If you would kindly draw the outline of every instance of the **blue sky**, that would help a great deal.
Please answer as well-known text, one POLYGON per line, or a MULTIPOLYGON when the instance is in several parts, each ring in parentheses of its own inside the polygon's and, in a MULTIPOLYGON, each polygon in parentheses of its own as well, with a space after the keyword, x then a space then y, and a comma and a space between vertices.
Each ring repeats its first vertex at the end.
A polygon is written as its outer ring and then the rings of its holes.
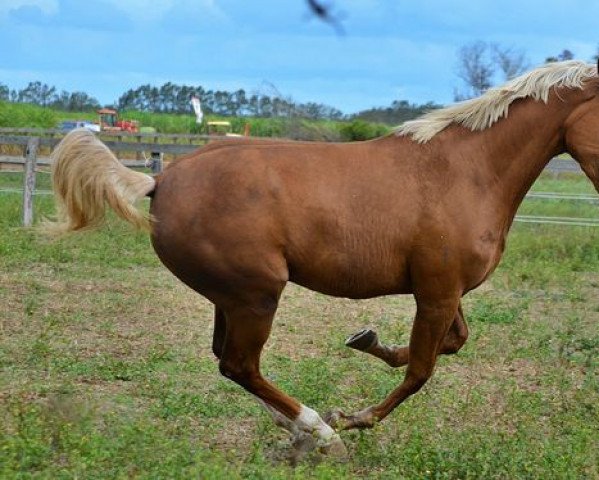
POLYGON ((447 103, 452 102, 454 89, 461 86, 457 72, 457 51, 461 46, 477 40, 492 42, 524 51, 532 67, 567 48, 579 59, 588 60, 596 53, 599 42, 599 1, 589 0, 436 0, 324 0, 343 20, 345 36, 339 36, 327 25, 311 17, 305 0, 0 0, 0 82, 12 88, 22 88, 30 81, 39 80, 65 90, 83 90, 105 103, 113 103, 125 90, 147 83, 158 85, 168 81, 207 88, 272 93, 272 84, 282 94, 299 102, 314 101, 333 106, 348 114, 374 106, 388 106, 394 100, 447 103))

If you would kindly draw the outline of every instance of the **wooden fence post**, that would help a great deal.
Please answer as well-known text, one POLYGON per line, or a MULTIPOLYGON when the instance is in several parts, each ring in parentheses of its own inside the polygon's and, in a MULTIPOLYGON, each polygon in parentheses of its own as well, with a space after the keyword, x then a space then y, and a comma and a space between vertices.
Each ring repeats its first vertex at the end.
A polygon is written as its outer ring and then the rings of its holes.
POLYGON ((27 227, 31 226, 33 221, 33 198, 35 190, 37 158, 37 152, 39 145, 39 137, 33 137, 28 139, 26 154, 24 174, 23 212, 23 225, 27 227))
POLYGON ((151 167, 152 173, 157 174, 162 172, 163 168, 163 154, 160 152, 151 152, 151 167))

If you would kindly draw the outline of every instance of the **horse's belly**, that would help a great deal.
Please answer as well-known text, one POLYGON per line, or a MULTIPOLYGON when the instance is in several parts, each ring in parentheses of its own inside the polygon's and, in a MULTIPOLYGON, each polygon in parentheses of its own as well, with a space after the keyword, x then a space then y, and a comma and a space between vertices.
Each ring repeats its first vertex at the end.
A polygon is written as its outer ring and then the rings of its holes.
POLYGON ((347 264, 341 265, 335 262, 315 262, 308 265, 289 265, 289 280, 295 283, 315 291, 332 296, 351 298, 370 298, 383 295, 411 293, 411 287, 407 273, 407 269, 393 265, 372 264, 367 265, 347 264))

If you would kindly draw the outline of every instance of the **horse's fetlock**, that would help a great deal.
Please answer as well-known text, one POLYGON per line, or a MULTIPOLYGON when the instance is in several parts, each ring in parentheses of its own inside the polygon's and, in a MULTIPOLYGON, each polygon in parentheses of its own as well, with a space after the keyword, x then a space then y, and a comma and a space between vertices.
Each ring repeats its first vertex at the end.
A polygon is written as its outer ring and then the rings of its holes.
POLYGON ((418 390, 423 387, 432 375, 424 372, 422 373, 414 374, 408 377, 406 380, 412 387, 413 389, 418 390))
POLYGON ((222 354, 222 345, 213 343, 212 347, 212 351, 216 358, 220 359, 222 354))
POLYGON ((234 380, 239 377, 239 372, 229 364, 221 360, 219 364, 219 370, 221 374, 222 375, 227 378, 234 380))

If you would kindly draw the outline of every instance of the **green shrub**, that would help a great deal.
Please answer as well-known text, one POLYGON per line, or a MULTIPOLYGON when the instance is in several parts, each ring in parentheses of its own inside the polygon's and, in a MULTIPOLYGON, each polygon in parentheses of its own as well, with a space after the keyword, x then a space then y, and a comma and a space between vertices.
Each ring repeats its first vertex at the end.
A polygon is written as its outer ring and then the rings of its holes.
POLYGON ((371 123, 360 120, 355 120, 350 123, 344 124, 341 128, 342 139, 346 141, 356 141, 367 140, 381 136, 389 133, 389 128, 382 124, 371 123))

